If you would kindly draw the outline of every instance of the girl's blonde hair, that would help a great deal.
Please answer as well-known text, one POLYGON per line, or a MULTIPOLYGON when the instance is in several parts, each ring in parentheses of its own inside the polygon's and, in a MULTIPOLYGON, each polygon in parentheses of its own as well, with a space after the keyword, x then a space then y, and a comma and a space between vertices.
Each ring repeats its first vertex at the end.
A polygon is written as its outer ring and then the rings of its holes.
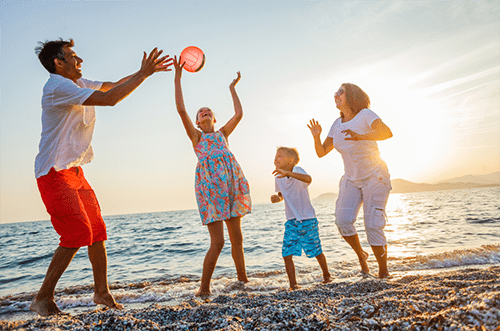
POLYGON ((277 148, 277 151, 283 151, 285 154, 294 159, 294 165, 298 164, 298 163, 300 160, 299 154, 296 148, 292 148, 280 146, 280 147, 277 148))

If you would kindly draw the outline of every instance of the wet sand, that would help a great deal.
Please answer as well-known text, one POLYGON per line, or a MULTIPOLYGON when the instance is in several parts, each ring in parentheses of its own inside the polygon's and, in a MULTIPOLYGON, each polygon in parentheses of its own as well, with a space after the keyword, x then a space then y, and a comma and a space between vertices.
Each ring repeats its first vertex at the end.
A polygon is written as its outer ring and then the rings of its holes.
POLYGON ((235 295, 218 295, 205 300, 191 299, 174 306, 154 304, 146 308, 117 310, 98 309, 70 316, 64 315, 35 318, 23 321, 0 321, 0 330, 491 330, 500 331, 500 265, 484 267, 428 272, 418 272, 394 274, 390 280, 362 278, 315 286, 294 291, 280 291, 270 294, 254 294, 244 291, 235 295))

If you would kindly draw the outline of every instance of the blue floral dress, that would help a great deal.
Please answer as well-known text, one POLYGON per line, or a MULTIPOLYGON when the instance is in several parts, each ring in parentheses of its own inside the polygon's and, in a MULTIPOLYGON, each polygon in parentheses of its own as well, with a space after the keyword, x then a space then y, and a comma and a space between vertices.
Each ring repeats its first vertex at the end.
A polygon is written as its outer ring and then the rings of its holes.
POLYGON ((227 140, 221 131, 211 133, 202 133, 200 140, 194 150, 198 158, 198 162, 195 175, 195 182, 196 196, 200 215, 203 225, 218 221, 226 220, 232 217, 242 216, 251 212, 251 202, 248 183, 239 164, 232 153, 228 148, 227 140))

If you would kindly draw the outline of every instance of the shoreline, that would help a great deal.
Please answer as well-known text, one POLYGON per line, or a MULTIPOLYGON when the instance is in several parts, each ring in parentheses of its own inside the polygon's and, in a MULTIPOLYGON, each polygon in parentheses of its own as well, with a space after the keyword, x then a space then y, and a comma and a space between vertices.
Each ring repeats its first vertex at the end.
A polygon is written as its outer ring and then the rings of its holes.
POLYGON ((316 285, 294 291, 284 290, 269 294, 255 294, 244 291, 238 294, 213 296, 206 300, 188 299, 177 305, 152 304, 148 307, 119 310, 112 310, 99 308, 71 316, 65 315, 35 318, 23 321, 0 321, 0 330, 191 330, 302 330, 306 328, 310 330, 445 330, 489 330, 500 331, 500 265, 495 264, 487 267, 470 267, 453 270, 439 270, 432 272, 395 273, 391 279, 385 280, 366 278, 316 285))

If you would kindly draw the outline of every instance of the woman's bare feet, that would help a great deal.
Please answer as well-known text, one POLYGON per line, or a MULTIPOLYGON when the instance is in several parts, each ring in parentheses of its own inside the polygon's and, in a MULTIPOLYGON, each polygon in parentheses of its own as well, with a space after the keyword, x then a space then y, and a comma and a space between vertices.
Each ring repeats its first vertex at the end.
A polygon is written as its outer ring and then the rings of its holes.
POLYGON ((32 301, 29 307, 29 309, 37 313, 41 316, 45 316, 61 314, 62 312, 58 307, 53 298, 51 299, 38 299, 35 297, 32 301))
POLYGON ((361 265, 361 271, 364 273, 369 273, 370 270, 369 269, 367 262, 369 255, 369 253, 363 250, 362 253, 363 254, 360 258, 359 256, 360 267, 361 265))

